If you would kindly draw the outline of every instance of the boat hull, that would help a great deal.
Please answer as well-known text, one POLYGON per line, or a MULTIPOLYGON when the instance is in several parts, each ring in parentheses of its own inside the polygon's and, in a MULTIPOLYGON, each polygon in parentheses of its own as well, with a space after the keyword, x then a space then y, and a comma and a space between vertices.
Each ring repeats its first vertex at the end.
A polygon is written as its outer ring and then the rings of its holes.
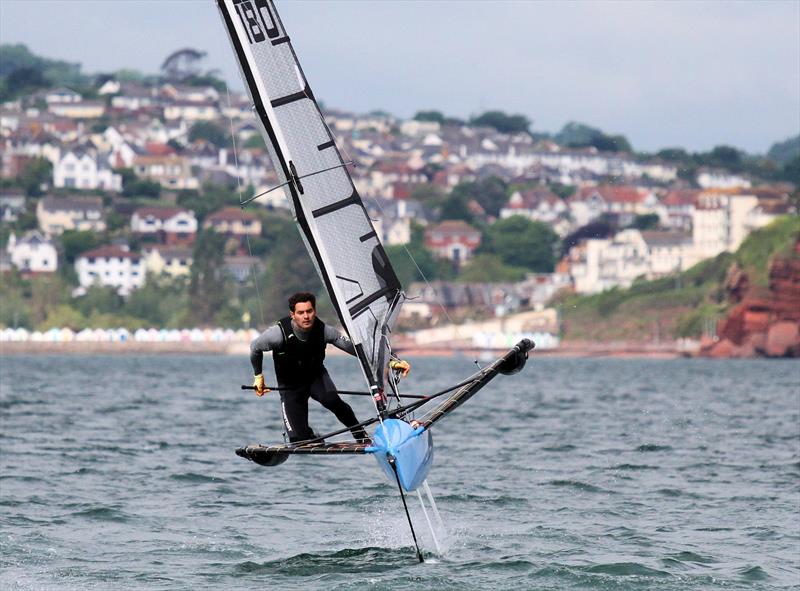
POLYGON ((402 487, 407 493, 415 490, 424 482, 431 468, 433 460, 433 446, 431 432, 423 427, 414 428, 408 423, 399 419, 385 419, 372 436, 373 445, 365 451, 374 455, 378 463, 392 482, 399 480, 402 487), (397 480, 394 474, 397 469, 397 480))

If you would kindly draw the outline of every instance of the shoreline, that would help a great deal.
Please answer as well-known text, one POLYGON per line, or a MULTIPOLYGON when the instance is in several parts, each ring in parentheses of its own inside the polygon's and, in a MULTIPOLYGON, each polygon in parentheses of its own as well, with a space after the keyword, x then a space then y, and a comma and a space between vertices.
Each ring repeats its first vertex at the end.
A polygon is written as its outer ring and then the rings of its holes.
MULTIPOLYGON (((249 344, 237 342, 202 343, 192 342, 141 342, 131 341, 109 342, 9 342, 0 342, 0 356, 39 354, 86 355, 196 355, 211 354, 237 356, 249 356, 249 344)), ((600 358, 605 357, 630 358, 670 359, 695 356, 689 352, 679 349, 672 344, 658 345, 650 343, 611 342, 607 343, 563 343, 561 347, 552 349, 534 349, 530 355, 538 357, 573 358, 600 358)), ((448 357, 463 356, 481 359, 492 359, 508 349, 486 349, 447 347, 423 347, 409 346, 397 348, 396 353, 411 357, 448 357)), ((327 355, 346 355, 334 348, 329 348, 327 355)))

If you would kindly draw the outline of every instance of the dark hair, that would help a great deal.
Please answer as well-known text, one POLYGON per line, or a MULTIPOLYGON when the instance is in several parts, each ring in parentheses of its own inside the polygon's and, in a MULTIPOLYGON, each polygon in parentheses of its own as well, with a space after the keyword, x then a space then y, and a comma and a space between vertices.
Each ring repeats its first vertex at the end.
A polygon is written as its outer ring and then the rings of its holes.
POLYGON ((295 307, 297 303, 304 302, 310 302, 315 309, 316 305, 316 298, 314 294, 307 292, 298 292, 289 297, 288 302, 290 311, 294 312, 295 307))

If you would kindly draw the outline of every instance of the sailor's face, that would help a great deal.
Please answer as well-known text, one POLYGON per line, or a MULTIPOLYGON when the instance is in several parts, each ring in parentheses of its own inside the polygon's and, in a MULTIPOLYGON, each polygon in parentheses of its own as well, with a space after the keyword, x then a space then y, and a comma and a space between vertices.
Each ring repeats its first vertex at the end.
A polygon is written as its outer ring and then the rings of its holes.
POLYGON ((310 302, 298 302, 295 306, 294 311, 290 311, 290 315, 293 321, 303 330, 309 330, 313 324, 316 314, 313 304, 310 302))

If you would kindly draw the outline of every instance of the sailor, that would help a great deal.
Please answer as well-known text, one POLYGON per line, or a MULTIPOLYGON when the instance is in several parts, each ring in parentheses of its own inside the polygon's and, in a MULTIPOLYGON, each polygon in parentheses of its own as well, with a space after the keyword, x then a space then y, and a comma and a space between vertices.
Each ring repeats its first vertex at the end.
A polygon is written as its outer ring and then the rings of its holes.
MULTIPOLYGON (((359 422, 349 404, 342 400, 323 363, 326 346, 330 344, 352 355, 356 354, 352 342, 336 329, 323 323, 316 315, 316 298, 312 293, 300 292, 288 298, 289 314, 252 341, 250 357, 255 376, 253 386, 257 395, 262 396, 271 390, 265 384, 262 367, 264 351, 272 351, 275 372, 280 392, 283 420, 290 443, 316 438, 315 434, 308 424, 308 401, 311 397, 333 413, 345 427, 352 427, 351 432, 357 441, 368 442, 369 438, 363 427, 358 426, 359 422)), ((405 377, 411 369, 408 362, 393 358, 388 365, 405 377)))

